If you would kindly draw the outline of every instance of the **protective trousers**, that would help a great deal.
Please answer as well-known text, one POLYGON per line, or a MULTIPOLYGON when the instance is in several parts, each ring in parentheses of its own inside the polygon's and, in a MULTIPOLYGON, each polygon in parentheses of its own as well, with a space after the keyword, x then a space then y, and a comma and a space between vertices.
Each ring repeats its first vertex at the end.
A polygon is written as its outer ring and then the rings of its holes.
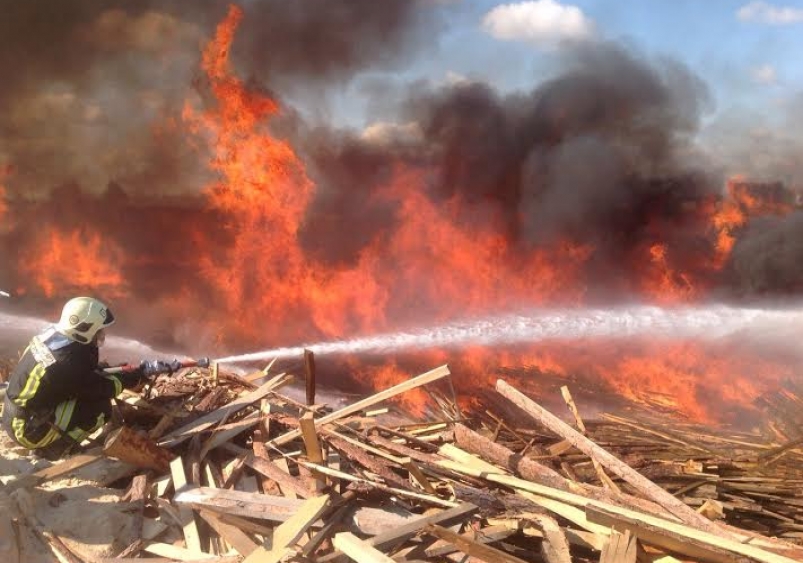
POLYGON ((59 403, 52 413, 32 413, 18 407, 6 399, 3 410, 3 426, 11 437, 22 446, 29 449, 40 449, 56 444, 65 448, 81 442, 90 434, 102 426, 111 416, 111 401, 107 398, 91 400, 84 399, 80 400, 72 399, 59 403))

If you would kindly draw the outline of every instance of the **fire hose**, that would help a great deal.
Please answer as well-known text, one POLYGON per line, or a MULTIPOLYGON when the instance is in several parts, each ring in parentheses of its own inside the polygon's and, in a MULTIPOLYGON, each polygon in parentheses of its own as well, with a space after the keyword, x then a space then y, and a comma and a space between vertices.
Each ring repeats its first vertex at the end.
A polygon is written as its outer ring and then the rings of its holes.
POLYGON ((181 360, 175 359, 170 362, 159 360, 144 360, 138 364, 124 364, 103 368, 103 373, 111 375, 118 374, 131 373, 135 371, 141 371, 145 376, 149 376, 163 374, 171 374, 183 368, 197 367, 206 368, 211 364, 209 358, 205 357, 200 359, 181 360))
MULTIPOLYGON (((210 366, 210 359, 207 357, 197 359, 183 360, 174 359, 170 362, 159 360, 144 360, 137 364, 133 364, 129 363, 106 367, 101 370, 108 375, 128 373, 140 370, 146 376, 165 374, 171 374, 183 368, 197 367, 206 368, 210 366)), ((0 400, 4 397, 8 382, 0 382, 0 400)))

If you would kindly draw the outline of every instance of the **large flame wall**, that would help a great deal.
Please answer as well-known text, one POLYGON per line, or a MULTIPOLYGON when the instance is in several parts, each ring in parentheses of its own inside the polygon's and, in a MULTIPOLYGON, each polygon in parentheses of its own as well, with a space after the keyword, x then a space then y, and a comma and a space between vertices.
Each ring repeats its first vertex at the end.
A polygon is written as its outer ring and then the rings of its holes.
MULTIPOLYGON (((32 173, 13 151, 0 182, 0 252, 6 264, 0 283, 52 314, 63 298, 89 292, 112 302, 123 326, 153 341, 218 352, 343 337, 541 305, 579 305, 627 300, 670 304, 800 289, 799 217, 790 191, 780 184, 755 184, 738 177, 723 178, 707 170, 691 147, 704 97, 700 81, 677 65, 651 65, 615 44, 576 52, 565 73, 522 94, 502 95, 486 84, 468 81, 405 92, 395 124, 381 123, 358 134, 303 117, 275 93, 241 75, 233 58, 239 28, 249 17, 239 8, 230 6, 195 63, 161 50, 154 56, 165 72, 180 62, 199 70, 176 103, 147 109, 161 86, 155 82, 138 95, 148 131, 130 130, 108 158, 120 171, 103 190, 90 190, 68 165, 57 188, 29 190, 32 173), (136 162, 125 162, 125 147, 136 162)), ((469 350, 459 361, 466 371, 493 376, 492 365, 533 365, 565 378, 582 373, 603 380, 618 394, 638 400, 663 396, 675 407, 698 418, 710 417, 710 395, 719 394, 722 402, 744 404, 791 372, 788 365, 769 363, 754 351, 727 358, 707 356, 690 343, 667 347, 644 342, 635 347, 601 346, 546 348, 516 352, 469 350)), ((108 10, 76 29, 94 29, 93 42, 102 42, 108 29, 127 28, 132 50, 142 49, 138 33, 157 27, 180 41, 198 37, 199 31, 175 16, 108 10)), ((339 65, 319 67, 326 76, 357 64, 355 53, 344 52, 339 65)), ((401 376, 387 366, 372 373, 376 381, 401 376)), ((50 91, 51 103, 76 104, 50 91)), ((259 57, 243 46, 238 61, 259 57)), ((366 35, 390 24, 379 16, 374 27, 366 35)), ((99 153, 96 171, 111 166, 99 153)), ((410 14, 393 1, 391 12, 410 14)))

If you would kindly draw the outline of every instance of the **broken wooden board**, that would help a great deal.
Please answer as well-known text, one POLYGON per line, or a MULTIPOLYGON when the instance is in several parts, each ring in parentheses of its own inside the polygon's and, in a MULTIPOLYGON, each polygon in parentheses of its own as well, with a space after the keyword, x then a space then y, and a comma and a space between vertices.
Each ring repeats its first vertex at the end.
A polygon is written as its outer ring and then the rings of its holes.
POLYGON ((437 525, 429 524, 423 531, 446 541, 456 546, 461 551, 472 557, 475 557, 487 563, 524 563, 522 560, 498 549, 492 547, 476 541, 437 525))
POLYGON ((303 505, 304 501, 296 499, 262 494, 204 487, 191 487, 179 491, 172 500, 179 504, 185 504, 198 508, 207 509, 214 512, 277 522, 284 522, 303 505))
POLYGON ((278 563, 288 555, 292 556, 294 552, 291 548, 296 544, 302 535, 319 519, 326 509, 330 499, 328 495, 313 497, 304 502, 297 512, 276 528, 270 542, 266 542, 245 559, 244 563, 278 563))
POLYGON ((96 448, 85 453, 72 456, 49 467, 30 474, 22 475, 0 487, 0 489, 8 493, 20 488, 27 488, 37 486, 49 481, 65 476, 83 467, 101 460, 105 459, 101 448, 96 448))
MULTIPOLYGON (((358 412, 364 409, 408 391, 433 382, 450 375, 448 367, 444 365, 396 385, 320 418, 315 422, 321 426, 358 412)), ((302 436, 302 430, 296 429, 269 441, 270 446, 278 447, 294 440, 302 436)))
POLYGON ((624 480, 641 493, 665 508, 682 521, 693 526, 706 530, 713 534, 728 535, 728 533, 722 530, 673 496, 577 431, 510 385, 500 379, 495 386, 498 392, 540 423, 570 442, 581 451, 624 480))
POLYGON ((333 545, 339 550, 351 559, 359 563, 393 563, 395 561, 365 541, 361 540, 349 532, 343 532, 335 535, 333 541, 333 545))
MULTIPOLYGON (((182 525, 186 546, 190 551, 203 553, 201 545, 200 536, 194 519, 194 515, 191 509, 186 506, 179 506, 179 515, 182 525)), ((170 470, 174 486, 178 490, 187 486, 186 476, 184 470, 183 459, 179 456, 170 462, 170 470)))
POLYGON ((763 563, 792 563, 799 560, 774 553, 753 545, 736 541, 709 533, 683 524, 662 519, 621 508, 604 508, 588 505, 585 510, 590 520, 602 525, 615 526, 620 530, 626 529, 641 540, 673 552, 701 560, 717 563, 730 563, 743 556, 763 563))
POLYGON ((222 420, 260 400, 280 385, 286 376, 285 374, 280 374, 263 384, 257 389, 221 407, 216 410, 193 421, 169 433, 159 441, 158 445, 166 447, 173 447, 197 433, 204 431, 222 420))

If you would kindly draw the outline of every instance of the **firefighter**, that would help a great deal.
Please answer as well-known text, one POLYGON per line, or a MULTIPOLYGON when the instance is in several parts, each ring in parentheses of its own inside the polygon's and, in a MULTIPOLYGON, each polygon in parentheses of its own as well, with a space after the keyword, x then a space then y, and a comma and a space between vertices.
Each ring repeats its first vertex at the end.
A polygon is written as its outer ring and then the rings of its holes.
POLYGON ((59 322, 32 339, 9 379, 3 410, 3 426, 14 441, 47 459, 57 459, 100 427, 111 417, 112 407, 111 399, 120 394, 123 389, 137 386, 145 375, 143 368, 126 373, 105 374, 99 365, 99 348, 105 341, 105 329, 114 323, 115 319, 110 309, 99 300, 88 297, 77 297, 66 302, 59 322))

